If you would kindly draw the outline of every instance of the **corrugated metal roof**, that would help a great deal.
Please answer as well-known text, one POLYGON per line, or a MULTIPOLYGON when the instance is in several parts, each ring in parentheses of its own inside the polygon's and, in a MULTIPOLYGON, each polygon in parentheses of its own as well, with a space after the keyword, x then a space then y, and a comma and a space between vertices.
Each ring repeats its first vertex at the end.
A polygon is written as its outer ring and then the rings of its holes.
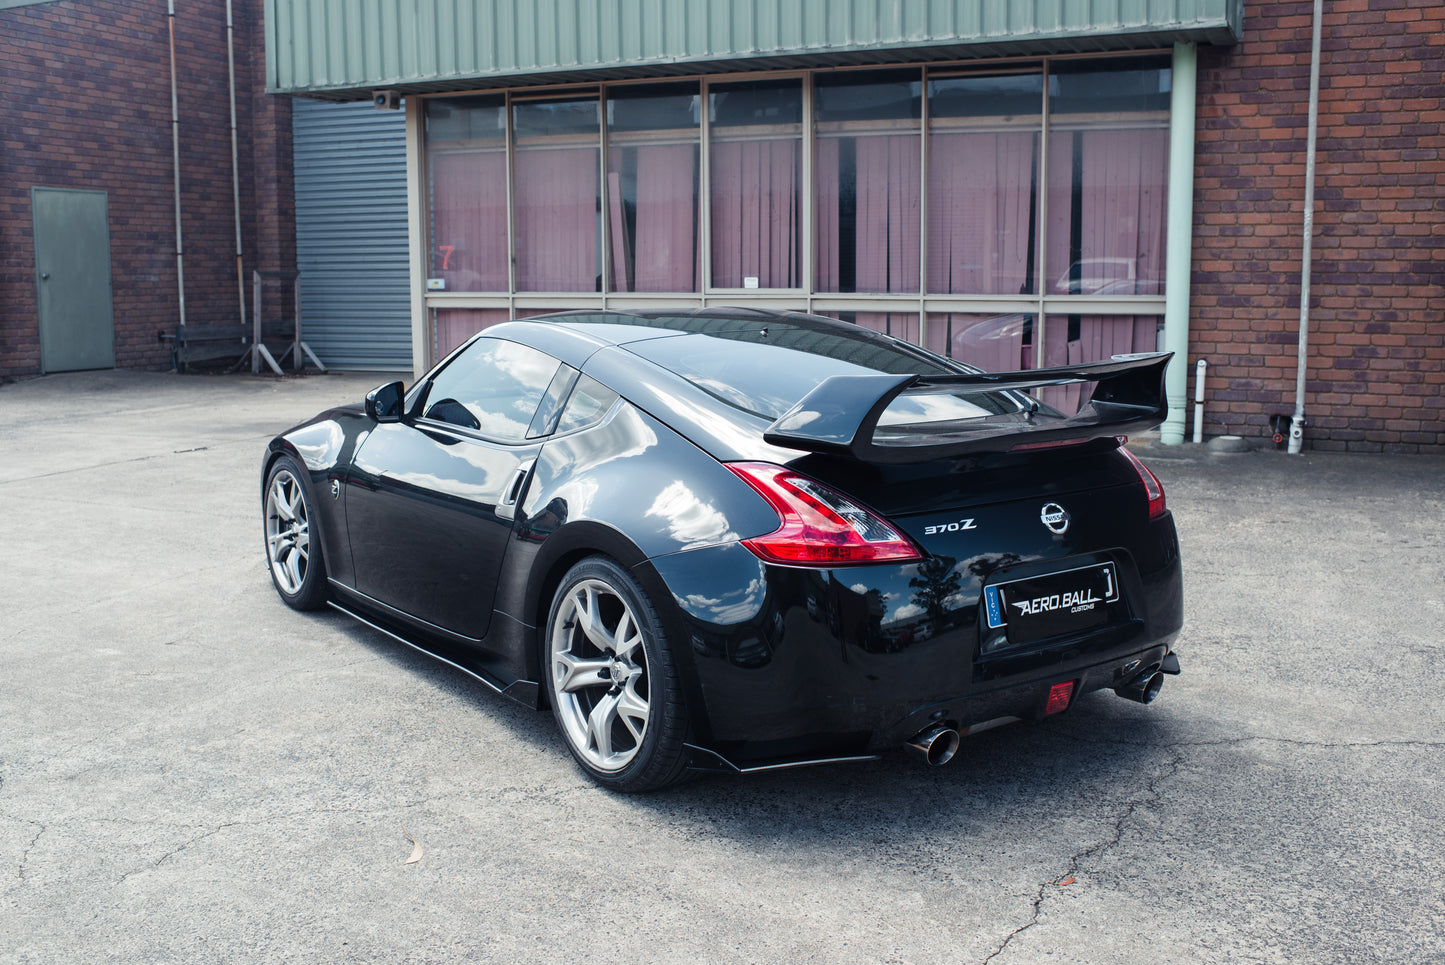
POLYGON ((380 87, 419 92, 638 76, 1131 49, 1164 46, 1180 41, 1228 44, 1240 39, 1243 0, 754 0, 303 0, 265 0, 268 91, 355 100, 380 87))

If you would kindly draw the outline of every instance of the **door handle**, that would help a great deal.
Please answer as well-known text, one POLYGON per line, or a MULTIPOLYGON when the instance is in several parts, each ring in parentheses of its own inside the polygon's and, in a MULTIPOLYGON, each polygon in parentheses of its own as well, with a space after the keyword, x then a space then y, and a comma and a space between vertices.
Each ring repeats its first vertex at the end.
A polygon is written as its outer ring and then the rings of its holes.
POLYGON ((49 272, 42 272, 40 275, 41 280, 49 280, 50 276, 49 272))
POLYGON ((517 466, 499 500, 496 512, 499 517, 509 519, 514 517, 517 503, 522 492, 535 460, 528 459, 517 466))

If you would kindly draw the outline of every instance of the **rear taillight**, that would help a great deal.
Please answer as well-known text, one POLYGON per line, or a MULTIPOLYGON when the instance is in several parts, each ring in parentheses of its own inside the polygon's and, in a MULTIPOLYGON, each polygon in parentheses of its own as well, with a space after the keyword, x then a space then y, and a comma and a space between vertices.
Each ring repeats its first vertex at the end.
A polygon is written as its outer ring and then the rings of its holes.
POLYGON ((808 477, 776 465, 761 463, 732 463, 726 467, 760 494, 781 517, 781 525, 773 533, 741 541, 753 554, 766 561, 801 566, 907 562, 923 558, 919 549, 891 524, 831 488, 808 477))
POLYGON ((1146 490, 1148 497, 1149 517, 1153 519, 1163 515, 1167 508, 1163 487, 1155 475, 1129 450, 1121 445, 1120 451, 1131 462, 1146 490))

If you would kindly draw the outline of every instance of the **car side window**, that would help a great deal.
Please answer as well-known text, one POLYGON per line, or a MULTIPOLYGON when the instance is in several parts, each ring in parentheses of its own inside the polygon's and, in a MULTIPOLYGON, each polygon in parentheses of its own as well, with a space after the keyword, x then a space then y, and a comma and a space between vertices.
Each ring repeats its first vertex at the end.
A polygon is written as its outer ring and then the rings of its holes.
POLYGON ((615 392, 588 376, 581 375, 568 401, 556 429, 558 433, 572 432, 592 426, 601 421, 618 397, 615 392))
POLYGON ((556 359, 529 347, 500 339, 484 338, 477 341, 436 375, 431 384, 422 418, 471 429, 491 439, 504 442, 522 442, 527 438, 528 428, 560 364, 556 359))

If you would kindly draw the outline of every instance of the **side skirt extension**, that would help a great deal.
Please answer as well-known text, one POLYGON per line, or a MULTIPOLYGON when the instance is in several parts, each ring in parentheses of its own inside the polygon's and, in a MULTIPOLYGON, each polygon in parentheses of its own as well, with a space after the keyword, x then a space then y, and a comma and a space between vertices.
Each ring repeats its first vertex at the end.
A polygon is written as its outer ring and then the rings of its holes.
POLYGON ((537 709, 539 705, 539 689, 536 682, 528 680, 519 680, 504 686, 482 671, 467 666, 413 641, 386 627, 379 624, 332 600, 328 603, 332 608, 385 635, 425 655, 448 665, 471 677, 495 692, 533 709, 537 709))

